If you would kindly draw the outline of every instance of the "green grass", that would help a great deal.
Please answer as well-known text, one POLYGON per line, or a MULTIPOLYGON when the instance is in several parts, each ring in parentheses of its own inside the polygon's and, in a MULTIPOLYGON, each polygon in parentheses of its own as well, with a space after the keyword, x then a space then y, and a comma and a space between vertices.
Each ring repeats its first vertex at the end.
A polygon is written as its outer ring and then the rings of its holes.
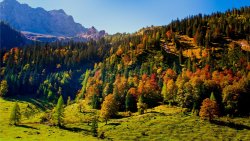
MULTIPOLYGON (((9 123, 9 118, 11 110, 14 104, 15 103, 11 101, 7 101, 0 98, 0 141, 17 141, 15 140, 24 141, 56 141, 60 140, 71 141, 79 141, 79 139, 84 140, 97 140, 90 135, 86 134, 86 132, 82 131, 83 132, 77 131, 69 131, 73 129, 73 127, 69 125, 67 129, 60 129, 56 127, 50 126, 44 124, 40 124, 39 121, 40 121, 40 117, 43 113, 43 112, 40 108, 36 109, 41 112, 39 113, 30 119, 25 119, 23 116, 22 122, 20 126, 10 126, 9 123)), ((27 106, 28 102, 24 102, 22 100, 19 104, 20 108, 23 109, 27 106)), ((75 126, 77 126, 81 127, 82 126, 78 124, 75 126)))
MULTIPOLYGON (((199 117, 183 114, 184 109, 176 107, 170 107, 163 105, 151 109, 147 110, 147 113, 143 115, 139 115, 135 113, 130 117, 126 117, 124 112, 119 113, 121 118, 110 120, 106 126, 104 122, 99 122, 99 127, 98 131, 100 135, 103 131, 105 135, 105 140, 113 140, 117 141, 130 140, 156 141, 169 140, 169 141, 176 140, 213 140, 217 141, 224 140, 250 140, 250 118, 230 118, 224 117, 217 119, 215 123, 210 123, 207 121, 200 120, 199 117)), ((37 108, 40 113, 28 120, 23 118, 21 127, 9 126, 8 123, 9 114, 14 102, 0 99, 0 141, 11 141, 22 140, 27 141, 31 140, 46 141, 60 140, 71 141, 85 140, 83 141, 99 140, 91 136, 91 127, 88 123, 98 110, 92 110, 87 107, 82 114, 77 110, 77 104, 73 104, 65 108, 65 115, 66 129, 62 129, 44 124, 39 124, 39 119, 43 112, 41 109, 37 108)), ((25 107, 29 102, 20 102, 20 108, 25 107)))

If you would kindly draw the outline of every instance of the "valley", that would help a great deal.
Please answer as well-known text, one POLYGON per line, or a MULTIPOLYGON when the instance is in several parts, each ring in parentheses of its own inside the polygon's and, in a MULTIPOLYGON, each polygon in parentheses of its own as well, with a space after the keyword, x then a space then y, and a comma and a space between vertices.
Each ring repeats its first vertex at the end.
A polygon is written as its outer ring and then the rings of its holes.
MULTIPOLYGON (((250 53, 250 6, 245 6, 209 14, 199 14, 180 19, 173 20, 165 25, 159 26, 142 27, 133 33, 120 33, 108 34, 103 30, 97 30, 94 26, 87 28, 78 23, 62 9, 56 10, 46 10, 42 8, 33 8, 16 0, 3 0, 0 4, 1 35, 0 62, 0 140, 6 141, 19 140, 27 141, 32 140, 53 141, 62 140, 73 141, 112 140, 116 141, 135 140, 157 140, 161 141, 170 140, 192 140, 209 141, 240 140, 244 141, 250 140, 250 53)), ((108 21, 102 21, 103 26, 108 21)))

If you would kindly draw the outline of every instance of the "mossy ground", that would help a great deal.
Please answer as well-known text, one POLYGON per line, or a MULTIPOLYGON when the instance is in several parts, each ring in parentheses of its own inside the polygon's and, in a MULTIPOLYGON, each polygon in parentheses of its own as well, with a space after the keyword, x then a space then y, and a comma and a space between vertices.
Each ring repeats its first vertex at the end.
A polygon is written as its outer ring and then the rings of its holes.
MULTIPOLYGON (((162 105, 151 109, 147 110, 146 114, 140 115, 133 113, 132 116, 128 116, 123 112, 119 113, 119 118, 109 120, 107 125, 103 122, 100 121, 98 131, 100 135, 104 131, 105 139, 103 140, 115 140, 119 141, 124 140, 153 140, 157 141, 170 140, 216 140, 214 141, 223 140, 250 140, 250 118, 231 118, 223 117, 212 123, 200 120, 198 116, 193 116, 188 113, 182 112, 186 110, 176 107, 171 107, 162 105)), ((14 141, 18 140, 29 141, 58 141, 56 140, 74 141, 85 140, 83 141, 100 140, 102 139, 92 137, 91 132, 91 125, 87 123, 92 120, 90 119, 99 111, 95 110, 92 110, 86 107, 83 113, 79 112, 76 104, 69 105, 65 109, 65 128, 63 129, 45 124, 40 124, 40 117, 45 113, 41 108, 37 108, 38 113, 29 119, 23 118, 20 126, 9 126, 9 115, 14 103, 14 101, 0 99, 0 141, 14 141)), ((20 108, 24 110, 29 102, 19 101, 20 108)))

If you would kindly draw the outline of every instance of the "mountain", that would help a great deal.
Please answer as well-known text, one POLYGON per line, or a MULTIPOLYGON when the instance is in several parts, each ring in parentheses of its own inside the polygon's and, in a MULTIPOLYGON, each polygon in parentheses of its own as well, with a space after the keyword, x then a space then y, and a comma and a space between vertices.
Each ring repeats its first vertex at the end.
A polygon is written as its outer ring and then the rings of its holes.
MULTIPOLYGON (((0 20, 8 23, 14 28, 20 31, 49 35, 56 36, 74 37, 78 35, 89 35, 89 33, 92 33, 93 28, 87 29, 89 28, 86 28, 80 24, 75 22, 72 16, 66 14, 63 9, 57 10, 55 10, 47 11, 42 8, 38 7, 39 8, 31 8, 29 5, 25 4, 21 4, 15 0, 4 0, 4 1, 0 3, 0 20)), ((95 28, 94 34, 95 33, 93 36, 87 36, 96 39, 95 37, 100 37, 100 35, 103 35, 103 31, 99 33, 95 28)), ((86 37, 84 36, 78 36, 81 37, 86 37)), ((36 36, 33 37, 36 38, 36 36)))
POLYGON ((13 29, 8 25, 3 22, 0 22, 0 46, 1 50, 3 48, 8 49, 16 46, 20 46, 25 44, 26 42, 26 40, 24 36, 19 32, 13 29))

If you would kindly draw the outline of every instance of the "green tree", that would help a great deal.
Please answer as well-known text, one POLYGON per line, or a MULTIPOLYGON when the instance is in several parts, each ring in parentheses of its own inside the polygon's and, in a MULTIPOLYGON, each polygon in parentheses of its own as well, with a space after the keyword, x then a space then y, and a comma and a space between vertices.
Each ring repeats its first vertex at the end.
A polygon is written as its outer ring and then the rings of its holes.
POLYGON ((35 112, 33 108, 28 104, 23 114, 28 120, 34 113, 35 112))
POLYGON ((60 98, 58 100, 56 108, 55 115, 56 121, 58 126, 61 127, 63 125, 64 111, 63 104, 64 106, 64 101, 62 96, 60 96, 60 98))
POLYGON ((16 102, 11 112, 10 119, 10 124, 13 125, 18 125, 19 124, 21 119, 21 115, 20 108, 17 102, 16 102))
POLYGON ((216 101, 216 99, 213 91, 210 96, 210 100, 216 101))
POLYGON ((126 110, 129 111, 134 111, 135 108, 136 110, 136 103, 135 99, 132 94, 128 93, 127 93, 125 101, 126 110))
POLYGON ((2 80, 0 84, 0 95, 1 97, 6 96, 6 95, 8 91, 8 84, 6 80, 2 80))
POLYGON ((91 102, 93 110, 94 109, 98 109, 100 105, 99 98, 97 95, 98 94, 94 94, 92 98, 92 102, 91 102))
POLYGON ((92 135, 93 137, 97 137, 98 135, 98 119, 96 117, 92 120, 91 129, 92 135))
POLYGON ((69 97, 68 95, 67 104, 68 105, 70 105, 71 101, 70 95, 69 97))
POLYGON ((161 93, 163 98, 164 98, 163 101, 164 99, 164 103, 166 99, 165 97, 167 96, 167 86, 165 82, 164 81, 161 93))
POLYGON ((137 104, 137 107, 139 114, 144 114, 144 113, 147 108, 147 104, 145 102, 144 104, 143 98, 144 100, 143 96, 140 96, 137 104))
POLYGON ((83 81, 82 82, 82 88, 78 97, 78 99, 83 98, 85 91, 86 93, 86 88, 88 80, 90 74, 90 70, 86 70, 83 81))

